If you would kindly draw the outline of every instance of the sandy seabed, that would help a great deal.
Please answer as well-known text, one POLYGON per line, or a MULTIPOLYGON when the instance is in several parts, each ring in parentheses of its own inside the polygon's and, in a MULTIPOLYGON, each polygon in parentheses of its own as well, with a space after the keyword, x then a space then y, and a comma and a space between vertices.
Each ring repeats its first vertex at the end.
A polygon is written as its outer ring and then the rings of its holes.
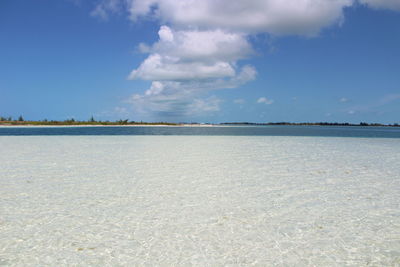
POLYGON ((175 136, 43 136, 20 137, 0 136, 0 265, 11 266, 400 266, 400 139, 335 138, 299 137, 175 136))

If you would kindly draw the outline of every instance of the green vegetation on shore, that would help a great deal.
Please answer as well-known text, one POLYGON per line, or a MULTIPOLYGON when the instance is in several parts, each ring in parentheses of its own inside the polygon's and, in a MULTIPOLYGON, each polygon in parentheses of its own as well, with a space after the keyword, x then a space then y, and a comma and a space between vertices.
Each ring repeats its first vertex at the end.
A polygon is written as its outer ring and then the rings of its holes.
MULTIPOLYGON (((128 119, 122 120, 122 119, 115 121, 105 121, 97 120, 92 116, 89 120, 85 121, 79 121, 72 118, 63 121, 49 120, 46 119, 39 121, 24 120, 23 116, 19 116, 18 119, 14 119, 11 117, 4 117, 0 116, 0 125, 15 125, 52 126, 81 126, 90 125, 97 126, 108 125, 112 126, 129 125, 166 125, 170 126, 191 125, 204 125, 196 122, 186 123, 157 122, 129 121, 128 119)), ((252 123, 253 122, 224 122, 226 123, 212 124, 206 124, 208 125, 243 126, 257 126, 280 125, 312 126, 377 126, 396 127, 400 127, 400 124, 396 123, 390 124, 372 123, 360 122, 359 124, 349 123, 327 122, 302 122, 300 123, 284 122, 252 123)))
POLYGON ((4 117, 0 116, 0 125, 23 125, 46 126, 70 126, 101 125, 113 125, 117 126, 124 125, 180 125, 176 123, 162 122, 144 122, 142 121, 138 122, 134 121, 130 121, 127 119, 123 120, 121 119, 117 121, 107 121, 95 120, 93 116, 87 121, 79 121, 72 118, 63 121, 49 120, 46 119, 39 121, 24 120, 21 115, 17 120, 13 120, 12 117, 4 117))

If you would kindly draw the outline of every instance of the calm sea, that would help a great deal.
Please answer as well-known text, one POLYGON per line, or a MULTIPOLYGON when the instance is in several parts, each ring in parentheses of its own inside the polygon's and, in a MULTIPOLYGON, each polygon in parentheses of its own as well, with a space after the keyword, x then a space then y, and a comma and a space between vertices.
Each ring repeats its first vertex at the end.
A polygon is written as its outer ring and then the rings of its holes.
POLYGON ((136 126, 132 127, 128 126, 84 127, 27 127, 19 126, 17 127, 5 126, 0 128, 0 136, 24 136, 28 135, 32 136, 55 135, 69 135, 73 136, 80 135, 197 135, 204 136, 208 135, 221 136, 307 136, 330 137, 355 137, 378 138, 400 138, 400 127, 364 127, 352 126, 348 127, 338 126, 237 126, 183 127, 176 126, 170 127, 161 126, 141 127, 136 126))

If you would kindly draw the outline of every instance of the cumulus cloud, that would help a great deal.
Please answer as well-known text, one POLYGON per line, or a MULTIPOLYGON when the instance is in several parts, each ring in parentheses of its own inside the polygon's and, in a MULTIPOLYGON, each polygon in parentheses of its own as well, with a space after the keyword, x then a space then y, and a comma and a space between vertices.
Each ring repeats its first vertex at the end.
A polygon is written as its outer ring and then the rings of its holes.
POLYGON ((239 73, 235 77, 229 78, 202 80, 159 81, 153 81, 149 89, 142 94, 135 94, 127 101, 132 104, 137 112, 154 114, 161 117, 197 116, 219 111, 219 105, 221 101, 215 97, 204 97, 208 92, 219 89, 231 88, 235 88, 255 78, 256 73, 253 67, 249 66, 244 66, 239 73))
POLYGON ((197 115, 199 111, 203 113, 215 112, 220 110, 219 103, 220 105, 221 100, 214 96, 212 96, 205 99, 195 99, 188 107, 187 111, 189 114, 187 115, 197 115))
POLYGON ((193 80, 226 77, 231 77, 235 75, 235 70, 229 63, 220 61, 207 64, 198 61, 186 62, 181 62, 179 58, 164 57, 159 54, 152 54, 140 65, 138 69, 133 70, 129 76, 129 79, 158 80, 160 81, 165 80, 193 80))
POLYGON ((138 112, 155 114, 160 117, 170 117, 193 116, 198 116, 219 111, 219 105, 221 100, 214 96, 210 97, 201 97, 198 91, 193 91, 189 89, 182 89, 180 84, 168 84, 162 85, 163 89, 156 93, 150 92, 154 88, 154 84, 159 82, 153 82, 152 87, 144 95, 136 94, 134 95, 127 101, 132 104, 138 112))
POLYGON ((237 0, 233 2, 229 0, 101 0, 92 13, 101 17, 107 16, 107 13, 116 13, 122 5, 129 12, 131 20, 136 21, 142 18, 149 18, 158 20, 162 23, 168 23, 180 28, 186 29, 190 28, 195 29, 203 28, 212 29, 220 29, 245 33, 269 33, 279 35, 295 34, 300 35, 315 35, 323 28, 336 24, 340 24, 343 20, 343 9, 352 6, 356 3, 366 4, 370 7, 396 10, 400 11, 400 1, 396 0, 237 0))
MULTIPOLYGON (((254 67, 250 65, 241 66, 240 61, 255 55, 249 37, 256 34, 315 36, 323 29, 335 25, 340 25, 344 19, 343 10, 357 3, 361 3, 373 8, 382 8, 400 10, 400 0, 234 0, 101 0, 91 14, 106 20, 109 14, 118 13, 123 9, 128 12, 131 20, 135 22, 145 19, 159 22, 161 26, 158 32, 158 41, 153 44, 140 43, 138 47, 139 51, 148 54, 147 58, 129 74, 128 79, 138 79, 151 81, 151 86, 142 94, 135 94, 129 100, 138 111, 151 112, 166 115, 195 115, 194 109, 200 112, 215 112, 219 110, 219 99, 207 96, 211 91, 226 88, 234 88, 254 79, 257 73, 254 67)), ((256 103, 272 104, 273 100, 262 97, 256 103)))
POLYGON ((158 34, 160 40, 150 47, 142 44, 139 48, 142 51, 150 54, 139 67, 131 72, 128 79, 161 80, 187 80, 232 77, 236 74, 235 67, 235 63, 239 60, 247 57, 252 54, 252 50, 251 46, 244 36, 240 34, 226 33, 220 30, 208 31, 175 31, 167 26, 161 26, 158 34))
POLYGON ((314 35, 318 33, 321 28, 329 26, 336 23, 340 23, 343 19, 343 8, 352 5, 353 0, 245 0, 239 1, 221 0, 132 0, 129 3, 129 11, 133 20, 137 20, 142 17, 150 17, 158 19, 164 22, 168 22, 178 27, 209 28, 213 29, 217 28, 232 31, 251 33, 257 33, 266 32, 278 35, 294 34, 303 35, 314 35))
POLYGON ((269 105, 274 103, 274 100, 269 99, 265 97, 260 97, 257 101, 257 103, 262 104, 264 104, 269 105))
POLYGON ((167 54, 172 57, 176 57, 185 60, 210 61, 208 60, 219 61, 232 61, 246 58, 253 53, 252 48, 244 34, 227 32, 217 29, 200 31, 200 30, 183 30, 176 31, 167 26, 162 25, 158 33, 159 37, 159 41, 153 45, 151 49, 152 53, 167 54))
MULTIPOLYGON (((162 25, 158 31, 159 40, 153 44, 139 44, 139 51, 149 54, 147 58, 129 74, 128 79, 138 79, 152 81, 151 87, 143 94, 137 94, 131 97, 130 101, 138 111, 165 114, 193 114, 192 110, 197 109, 202 112, 215 112, 219 102, 204 98, 210 91, 225 88, 234 88, 254 79, 257 72, 252 65, 239 66, 240 60, 248 58, 255 54, 248 39, 251 34, 265 33, 280 35, 290 34, 311 36, 317 35, 321 28, 340 23, 343 19, 343 8, 350 5, 353 0, 297 0, 294 4, 293 0, 245 0, 233 2, 229 0, 125 0, 131 19, 135 21, 148 18, 159 21, 162 25)), ((272 104, 271 100, 265 99, 264 104, 272 104)))
POLYGON ((251 45, 243 34, 224 32, 220 30, 209 30, 205 31, 191 30, 175 30, 163 24, 158 32, 159 40, 151 46, 142 44, 138 47, 141 51, 150 55, 135 69, 129 74, 128 79, 139 79, 152 81, 151 87, 142 95, 136 95, 129 100, 139 111, 174 115, 194 115, 193 109, 198 109, 199 113, 204 112, 213 112, 218 111, 218 101, 209 98, 205 99, 200 98, 210 91, 225 88, 235 88, 255 78, 256 70, 250 65, 239 67, 237 62, 253 54, 251 45))

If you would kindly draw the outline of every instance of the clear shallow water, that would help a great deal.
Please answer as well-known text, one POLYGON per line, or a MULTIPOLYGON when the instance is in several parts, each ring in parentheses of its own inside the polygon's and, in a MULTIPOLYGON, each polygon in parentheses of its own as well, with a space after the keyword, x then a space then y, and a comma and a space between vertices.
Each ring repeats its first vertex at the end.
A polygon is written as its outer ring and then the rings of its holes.
POLYGON ((400 262, 400 139, 245 136, 0 136, 0 265, 13 266, 398 266, 400 262))
POLYGON ((202 127, 180 127, 176 126, 172 127, 159 127, 155 126, 149 127, 141 127, 137 126, 133 127, 126 126, 120 127, 109 126, 103 127, 10 127, 0 127, 0 136, 41 135, 174 135, 225 136, 304 136, 349 137, 387 138, 400 138, 400 127, 357 127, 327 126, 224 126, 202 127))

